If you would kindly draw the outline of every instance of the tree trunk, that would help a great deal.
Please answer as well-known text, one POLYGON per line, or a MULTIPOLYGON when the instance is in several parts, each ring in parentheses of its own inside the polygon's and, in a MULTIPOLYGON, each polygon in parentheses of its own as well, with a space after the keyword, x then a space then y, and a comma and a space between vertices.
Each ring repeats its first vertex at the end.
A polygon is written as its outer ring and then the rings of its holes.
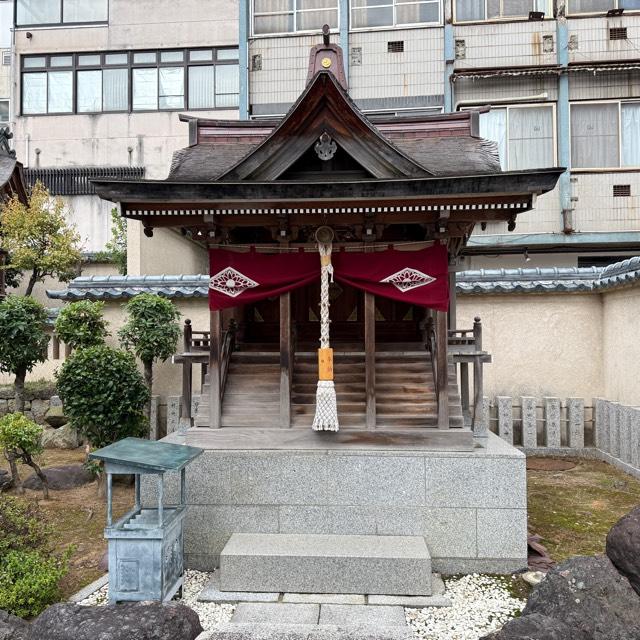
POLYGON ((24 458, 24 462, 29 466, 33 468, 36 474, 41 481, 42 482, 43 496, 45 500, 49 500, 49 492, 48 481, 46 475, 42 471, 38 464, 32 459, 31 455, 25 453, 24 458))
POLYGON ((144 368, 144 380, 149 392, 149 397, 147 402, 144 408, 144 415, 147 421, 150 426, 150 419, 152 400, 152 388, 153 380, 152 361, 147 361, 143 362, 144 368))
POLYGON ((18 471, 16 461, 17 459, 14 453, 5 452, 5 456, 9 464, 11 472, 12 478, 12 482, 17 494, 21 495, 24 494, 24 489, 18 471))
POLYGON ((38 280, 38 276, 35 270, 31 273, 31 275, 28 282, 26 290, 24 295, 28 297, 32 294, 34 287, 38 280))
POLYGON ((15 394, 15 410, 20 413, 24 413, 25 398, 24 385, 25 387, 26 369, 21 369, 16 372, 16 376, 14 384, 15 394))

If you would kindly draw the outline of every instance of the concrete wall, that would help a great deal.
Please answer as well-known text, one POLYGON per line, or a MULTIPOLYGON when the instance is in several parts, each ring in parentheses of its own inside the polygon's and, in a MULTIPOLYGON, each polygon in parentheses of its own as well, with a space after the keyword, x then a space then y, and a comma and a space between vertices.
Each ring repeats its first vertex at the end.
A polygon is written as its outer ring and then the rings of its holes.
POLYGON ((635 288, 609 292, 603 296, 603 363, 604 391, 602 395, 607 399, 634 406, 640 406, 640 342, 638 338, 638 324, 640 316, 640 286, 635 288))
POLYGON ((480 316, 483 324, 483 348, 492 354, 493 362, 485 367, 485 395, 530 396, 592 397, 602 393, 604 381, 602 373, 603 341, 603 323, 602 300, 598 294, 561 294, 551 295, 521 294, 517 295, 459 295, 458 300, 458 328, 472 328, 474 316, 480 316))

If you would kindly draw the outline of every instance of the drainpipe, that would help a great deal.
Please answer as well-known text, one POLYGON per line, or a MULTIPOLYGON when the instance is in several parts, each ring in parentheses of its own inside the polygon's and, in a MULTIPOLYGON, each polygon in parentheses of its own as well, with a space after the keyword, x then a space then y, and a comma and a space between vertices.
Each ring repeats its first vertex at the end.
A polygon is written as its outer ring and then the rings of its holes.
POLYGON ((252 0, 240 0, 239 5, 239 120, 248 120, 249 116, 249 29, 249 4, 252 0))
POLYGON ((568 45, 569 41, 567 21, 565 15, 565 3, 561 1, 558 4, 558 13, 556 21, 557 63, 561 67, 558 79, 557 122, 558 134, 558 159, 559 165, 568 168, 566 172, 561 175, 558 182, 559 188, 560 208, 562 213, 563 233, 570 233, 574 232, 573 223, 572 196, 571 189, 570 160, 569 87, 569 77, 568 72, 569 54, 568 45))
POLYGON ((341 49, 342 47, 344 62, 344 71, 347 82, 349 81, 350 61, 350 50, 349 27, 350 23, 349 0, 339 0, 339 22, 340 26, 339 33, 339 42, 341 49))
MULTIPOLYGON (((453 77, 455 57, 454 30, 450 14, 450 12, 445 19, 444 30, 444 77, 443 81, 444 85, 444 113, 452 113, 454 109, 454 102, 453 77)), ((445 10, 449 11, 449 2, 445 10)))

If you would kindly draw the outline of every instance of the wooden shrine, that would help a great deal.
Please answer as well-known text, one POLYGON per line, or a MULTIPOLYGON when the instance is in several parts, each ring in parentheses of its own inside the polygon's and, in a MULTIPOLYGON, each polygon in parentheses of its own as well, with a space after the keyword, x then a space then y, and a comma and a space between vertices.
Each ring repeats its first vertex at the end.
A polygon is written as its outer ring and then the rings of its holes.
MULTIPOLYGON (((458 330, 455 315, 455 261, 476 225, 501 220, 513 231, 518 215, 533 208, 537 196, 553 189, 563 168, 503 172, 495 144, 479 137, 479 113, 471 111, 433 116, 367 118, 350 98, 342 64, 342 51, 325 36, 324 42, 311 50, 307 87, 282 120, 223 121, 180 116, 189 127, 190 146, 175 153, 168 180, 94 180, 96 191, 103 199, 118 203, 123 216, 141 222, 149 238, 157 228, 175 228, 207 248, 221 247, 240 252, 317 251, 314 235, 319 226, 330 226, 335 235, 334 251, 373 253, 390 247, 407 252, 442 243, 448 248, 451 302, 447 312, 416 307, 333 283, 331 290, 331 329, 341 427, 336 442, 358 437, 426 438, 460 451, 473 447, 473 430, 481 436, 482 366, 491 357, 482 350, 481 323, 458 330), (473 369, 474 391, 469 390, 469 367, 473 369)), ((274 430, 311 426, 312 393, 309 376, 317 375, 319 281, 302 288, 244 307, 211 312, 209 330, 185 324, 184 347, 174 360, 183 363, 183 418, 204 428, 261 427, 274 430), (194 364, 201 364, 201 402, 196 415, 190 415, 194 364)))

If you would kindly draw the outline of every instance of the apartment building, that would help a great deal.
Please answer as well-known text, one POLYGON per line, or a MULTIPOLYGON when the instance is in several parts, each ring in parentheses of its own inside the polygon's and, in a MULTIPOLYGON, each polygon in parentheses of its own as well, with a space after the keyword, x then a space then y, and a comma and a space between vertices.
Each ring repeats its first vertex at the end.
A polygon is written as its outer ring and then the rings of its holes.
POLYGON ((11 39, 13 20, 13 4, 12 0, 0 0, 0 128, 9 126, 10 116, 11 64, 11 39))
MULTIPOLYGON (((15 10, 14 94, 12 109, 16 151, 34 176, 44 175, 69 201, 89 251, 100 249, 109 234, 108 205, 93 197, 88 177, 106 172, 160 178, 167 176, 172 152, 188 143, 188 124, 179 121, 179 112, 218 118, 262 118, 283 115, 304 88, 310 46, 319 43, 321 25, 330 24, 334 39, 343 46, 350 95, 368 115, 435 113, 481 108, 481 135, 498 142, 503 168, 516 170, 558 165, 569 168, 554 191, 538 199, 536 208, 520 218, 515 231, 494 223, 476 231, 469 245, 465 268, 495 266, 500 254, 502 266, 570 266, 596 264, 640 252, 640 0, 222 0, 184 0, 179 6, 167 0, 17 0, 15 10)), ((168 245, 182 250, 152 253, 140 228, 130 225, 130 273, 206 273, 206 255, 169 231, 162 232, 168 245)))

